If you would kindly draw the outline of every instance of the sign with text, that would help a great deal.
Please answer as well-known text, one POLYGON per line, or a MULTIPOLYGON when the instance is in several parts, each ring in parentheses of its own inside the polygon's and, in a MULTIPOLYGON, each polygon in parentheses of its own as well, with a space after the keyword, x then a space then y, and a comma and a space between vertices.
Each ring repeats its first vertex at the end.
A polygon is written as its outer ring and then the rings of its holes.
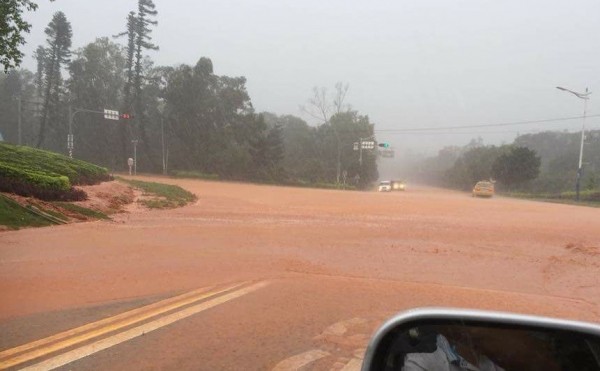
POLYGON ((119 112, 117 111, 112 110, 104 109, 104 117, 105 119, 114 120, 119 120, 119 112))

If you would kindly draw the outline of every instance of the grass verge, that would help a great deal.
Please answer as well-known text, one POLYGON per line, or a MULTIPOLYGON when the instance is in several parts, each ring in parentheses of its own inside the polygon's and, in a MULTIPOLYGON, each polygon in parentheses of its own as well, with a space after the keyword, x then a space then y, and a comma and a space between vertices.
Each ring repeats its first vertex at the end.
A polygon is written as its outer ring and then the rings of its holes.
POLYGON ((585 190, 580 192, 580 201, 576 201, 576 193, 572 191, 557 193, 524 193, 518 192, 504 193, 501 195, 510 197, 534 200, 539 201, 574 205, 596 207, 600 207, 600 190, 585 190))
POLYGON ((46 219, 30 212, 11 199, 0 195, 0 224, 14 230, 26 227, 38 227, 52 225, 53 223, 46 219))
POLYGON ((101 212, 87 208, 74 204, 66 202, 55 202, 55 206, 56 205, 63 209, 76 213, 83 215, 90 218, 107 220, 110 219, 107 215, 101 212))
POLYGON ((50 215, 60 220, 65 221, 65 222, 69 220, 69 218, 63 214, 54 210, 49 209, 44 207, 38 203, 37 202, 29 201, 30 205, 34 206, 41 211, 50 215))
POLYGON ((181 207, 196 200, 196 196, 192 193, 178 186, 166 184, 119 178, 117 179, 140 189, 146 194, 150 194, 157 197, 138 201, 149 208, 162 209, 181 207))
POLYGON ((177 170, 170 172, 170 175, 176 178, 185 178, 196 179, 213 180, 217 180, 220 178, 218 174, 212 174, 204 173, 196 171, 182 171, 177 170))

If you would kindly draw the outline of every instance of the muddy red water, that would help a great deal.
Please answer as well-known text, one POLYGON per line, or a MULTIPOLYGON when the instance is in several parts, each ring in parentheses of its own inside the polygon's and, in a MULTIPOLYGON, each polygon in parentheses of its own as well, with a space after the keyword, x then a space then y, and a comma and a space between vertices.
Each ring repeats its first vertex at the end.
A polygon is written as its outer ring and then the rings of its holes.
POLYGON ((354 192, 143 177, 139 179, 178 184, 199 196, 196 204, 168 211, 138 211, 116 216, 115 220, 0 233, 0 347, 7 349, 84 324, 198 288, 240 282, 268 282, 265 287, 107 349, 73 361, 64 369, 295 369, 352 369, 373 330, 388 316, 403 309, 421 306, 449 306, 489 309, 538 314, 599 322, 600 318, 600 209, 502 198, 475 199, 464 193, 419 187, 396 193, 354 192))

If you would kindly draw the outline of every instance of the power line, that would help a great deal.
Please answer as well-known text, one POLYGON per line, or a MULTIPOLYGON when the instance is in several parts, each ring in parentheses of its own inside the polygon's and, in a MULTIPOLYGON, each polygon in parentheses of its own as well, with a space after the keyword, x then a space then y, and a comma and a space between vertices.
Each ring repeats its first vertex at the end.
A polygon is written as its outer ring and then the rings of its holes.
MULTIPOLYGON (((473 135, 496 134, 524 134, 531 133, 554 132, 558 132, 562 133, 564 131, 560 131, 545 129, 538 129, 534 130, 527 130, 485 131, 435 131, 413 132, 388 132, 384 135, 464 135, 473 135)), ((587 127, 586 131, 600 130, 600 127, 587 127)), ((578 133, 576 132, 566 132, 569 133, 578 133)))
MULTIPOLYGON (((524 125, 540 123, 544 123, 565 121, 570 120, 583 119, 583 116, 572 116, 574 117, 569 117, 549 119, 537 120, 521 121, 501 123, 489 124, 465 125, 458 126, 438 127, 413 128, 395 129, 374 129, 375 132, 388 132, 390 133, 397 132, 401 133, 404 132, 437 131, 442 130, 465 129, 475 128, 490 127, 496 127, 509 126, 524 125)), ((586 118, 600 117, 600 113, 595 115, 587 115, 586 118)))

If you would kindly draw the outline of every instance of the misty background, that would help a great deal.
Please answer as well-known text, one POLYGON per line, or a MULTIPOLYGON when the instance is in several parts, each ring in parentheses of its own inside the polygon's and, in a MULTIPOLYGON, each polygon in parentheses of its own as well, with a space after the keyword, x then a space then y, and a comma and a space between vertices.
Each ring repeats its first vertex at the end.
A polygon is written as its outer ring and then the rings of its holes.
MULTIPOLYGON (((560 85, 581 91, 588 87, 595 93, 589 103, 588 114, 600 111, 600 59, 600 1, 456 1, 434 0, 390 1, 318 0, 292 1, 155 0, 159 25, 153 30, 153 39, 161 50, 149 53, 157 65, 194 64, 201 55, 211 58, 217 74, 247 77, 248 90, 256 110, 298 115, 311 122, 298 108, 307 101, 314 86, 332 87, 338 80, 350 84, 347 102, 370 117, 377 129, 449 126, 569 117, 582 115, 582 103, 576 98, 554 88, 560 85)), ((38 11, 25 13, 33 30, 26 37, 24 67, 35 71, 34 48, 45 41, 44 29, 55 11, 63 10, 73 27, 73 50, 101 37, 121 33, 127 13, 136 6, 136 1, 110 0, 96 2, 73 0, 57 0, 56 2, 40 1, 38 11)), ((437 134, 377 134, 378 140, 391 142, 398 150, 407 149, 432 153, 445 144, 464 144, 479 134, 487 144, 511 141, 517 133, 546 129, 579 130, 580 120, 562 122, 437 134)), ((600 127, 599 118, 589 118, 588 127, 600 127)))
MULTIPOLYGON (((144 86, 145 103, 140 102, 136 110, 148 115, 148 134, 139 126, 145 119, 137 116, 137 127, 157 140, 162 119, 168 120, 169 134, 174 124, 185 142, 186 124, 180 124, 192 116, 178 115, 176 108, 195 107, 200 112, 211 112, 209 107, 172 98, 184 92, 184 85, 171 91, 150 81, 184 81, 187 67, 197 63, 199 84, 222 84, 245 97, 237 113, 231 112, 242 127, 252 128, 255 137, 221 138, 230 148, 221 153, 200 145, 194 158, 203 158, 203 165, 189 163, 183 166, 233 176, 232 168, 244 168, 235 155, 255 163, 272 163, 275 178, 304 179, 314 173, 313 181, 339 182, 342 172, 381 179, 403 177, 406 174, 434 184, 465 188, 472 182, 489 177, 495 158, 510 151, 509 146, 524 146, 533 150, 531 156, 541 155, 541 175, 530 189, 566 190, 575 170, 583 101, 556 88, 556 85, 582 92, 588 87, 593 93, 589 101, 584 163, 593 189, 600 172, 600 3, 586 0, 567 3, 560 1, 155 1, 158 25, 151 27, 151 40, 160 50, 144 50, 152 64, 143 68, 150 79, 144 86), (363 168, 351 142, 373 134, 379 142, 388 142, 395 151, 395 158, 371 156, 368 160, 372 164, 363 168), (330 105, 335 100, 336 86, 350 87, 334 119, 336 109, 330 108, 329 117, 319 118, 309 100, 314 97, 313 88, 326 89, 330 105), (165 101, 171 113, 159 120, 152 110, 163 110, 165 101), (456 128, 457 126, 509 123, 505 126, 456 128), (314 127, 308 129, 299 117, 314 127)), ((37 46, 46 44, 45 27, 56 12, 62 11, 73 29, 71 50, 76 53, 102 37, 124 45, 125 40, 111 37, 124 31, 128 11, 137 9, 138 1, 81 2, 75 0, 40 1, 37 12, 26 12, 25 17, 33 25, 30 33, 26 35, 24 68, 34 72, 38 66, 33 54, 37 46)), ((122 137, 123 144, 130 143, 127 137, 93 125, 96 137, 122 137)), ((63 67, 63 76, 72 75, 69 81, 86 81, 83 75, 73 77, 72 64, 63 67)), ((97 149, 81 154, 89 160, 106 161, 97 149)), ((60 128, 66 105, 59 106, 53 119, 60 128)), ((144 143, 153 168, 156 168, 156 154, 148 153, 157 143, 144 143)), ((205 128, 196 133, 199 142, 212 143, 205 128)), ((50 147, 62 148, 59 132, 50 147)), ((211 120, 198 120, 194 131, 211 120)))

